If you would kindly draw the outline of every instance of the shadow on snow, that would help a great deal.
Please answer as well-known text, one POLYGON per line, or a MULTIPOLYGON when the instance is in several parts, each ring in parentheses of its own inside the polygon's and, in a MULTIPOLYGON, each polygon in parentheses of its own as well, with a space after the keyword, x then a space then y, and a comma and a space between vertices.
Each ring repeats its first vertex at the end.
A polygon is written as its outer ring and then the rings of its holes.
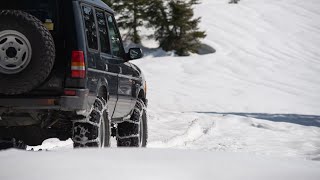
POLYGON ((320 127, 320 116, 316 115, 310 115, 290 114, 278 114, 258 113, 248 113, 228 112, 222 113, 220 112, 194 112, 197 113, 207 114, 224 115, 236 115, 238 116, 249 117, 263 120, 267 120, 277 122, 284 122, 297 124, 307 126, 311 126, 320 127))

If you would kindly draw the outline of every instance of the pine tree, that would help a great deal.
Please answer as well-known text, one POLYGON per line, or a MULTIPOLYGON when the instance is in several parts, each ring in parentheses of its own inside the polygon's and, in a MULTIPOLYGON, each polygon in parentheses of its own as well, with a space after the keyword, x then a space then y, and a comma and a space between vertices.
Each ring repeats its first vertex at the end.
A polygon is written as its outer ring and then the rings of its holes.
POLYGON ((150 28, 151 27, 155 28, 155 34, 152 36, 158 41, 162 41, 165 36, 170 30, 169 26, 167 9, 164 4, 164 1, 162 0, 151 0, 153 1, 148 1, 148 3, 146 5, 147 8, 144 15, 145 15, 145 20, 149 23, 146 25, 150 28))
POLYGON ((119 27, 128 31, 127 36, 135 43, 140 43, 141 39, 139 33, 138 28, 146 24, 142 22, 147 22, 148 27, 152 27, 155 28, 154 38, 159 41, 160 47, 167 51, 175 50, 176 54, 182 56, 189 55, 189 52, 196 52, 201 44, 199 40, 207 36, 204 31, 200 31, 198 27, 201 18, 194 18, 193 6, 199 3, 199 0, 154 0, 150 1, 146 0, 106 0, 104 1, 120 14, 117 15, 119 27))
POLYGON ((114 0, 102 0, 102 1, 112 8, 112 3, 113 5, 114 0))
POLYGON ((143 26, 143 22, 145 7, 145 5, 148 0, 104 0, 105 4, 106 3, 115 10, 118 14, 117 13, 117 18, 118 26, 124 30, 127 30, 128 32, 126 37, 132 41, 132 42, 137 43, 137 44, 141 42, 141 38, 139 34, 139 27, 143 26))
POLYGON ((206 37, 205 31, 199 31, 198 25, 201 19, 202 18, 194 18, 193 6, 200 2, 197 0, 165 0, 167 1, 159 0, 154 0, 147 5, 148 9, 146 13, 148 19, 149 25, 155 27, 155 39, 159 41, 160 47, 167 51, 175 50, 177 55, 182 56, 189 55, 189 52, 196 52, 201 44, 199 39, 206 37))
POLYGON ((194 14, 193 9, 193 5, 198 4, 198 0, 183 1, 179 0, 171 0, 168 5, 170 18, 169 23, 170 30, 167 36, 161 44, 165 50, 175 50, 178 55, 182 56, 189 55, 188 51, 189 52, 196 52, 200 44, 200 39, 206 37, 205 32, 199 30, 198 25, 201 19, 202 18, 193 18, 194 14))

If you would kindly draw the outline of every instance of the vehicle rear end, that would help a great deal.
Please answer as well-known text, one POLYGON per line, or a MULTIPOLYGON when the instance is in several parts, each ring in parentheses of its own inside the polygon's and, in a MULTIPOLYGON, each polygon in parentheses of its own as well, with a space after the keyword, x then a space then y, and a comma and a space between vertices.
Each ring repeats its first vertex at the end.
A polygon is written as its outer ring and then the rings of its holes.
MULTIPOLYGON (((49 108, 70 110, 73 108, 63 107, 63 96, 67 95, 71 96, 84 95, 82 91, 85 91, 85 71, 80 71, 85 69, 84 55, 82 50, 84 48, 79 46, 77 35, 76 21, 74 19, 74 14, 73 1, 69 0, 34 0, 24 1, 15 0, 1 4, 1 9, 10 9, 21 10, 32 15, 41 21, 44 26, 50 33, 54 42, 54 58, 52 63, 47 57, 40 57, 42 62, 46 62, 41 66, 49 66, 50 62, 54 65, 45 69, 50 72, 46 75, 40 72, 37 74, 24 74, 23 71, 14 71, 10 72, 11 64, 6 68, 6 63, 2 63, 2 71, 0 68, 0 108, 21 108, 25 107, 44 108, 49 108), (33 82, 26 84, 17 82, 6 80, 11 77, 21 80, 22 76, 32 76, 27 79, 35 79, 39 76, 47 76, 42 78, 41 82, 34 83, 31 87, 27 86, 33 82), (81 91, 72 91, 75 90, 83 90, 81 91)), ((2 59, 6 58, 9 51, 7 47, 10 46, 10 38, 14 39, 15 35, 3 35, 2 40, 8 38, 7 42, 3 42, 2 59)), ((32 53, 39 48, 43 52, 46 47, 41 47, 31 44, 32 53)), ((81 109, 80 104, 75 102, 74 106, 81 109)), ((31 69, 37 72, 37 64, 31 69)), ((19 47, 19 42, 12 42, 15 44, 19 47)), ((32 64, 24 63, 28 66, 32 66, 32 64)), ((30 62, 32 62, 34 57, 31 57, 30 62)))
POLYGON ((86 88, 86 77, 85 48, 81 26, 81 19, 78 11, 77 2, 72 0, 11 0, 4 2, 0 2, 0 138, 4 136, 8 136, 8 128, 16 128, 24 126, 32 126, 36 125, 42 128, 50 128, 56 124, 56 119, 61 118, 61 112, 73 112, 86 109, 88 92, 86 88))

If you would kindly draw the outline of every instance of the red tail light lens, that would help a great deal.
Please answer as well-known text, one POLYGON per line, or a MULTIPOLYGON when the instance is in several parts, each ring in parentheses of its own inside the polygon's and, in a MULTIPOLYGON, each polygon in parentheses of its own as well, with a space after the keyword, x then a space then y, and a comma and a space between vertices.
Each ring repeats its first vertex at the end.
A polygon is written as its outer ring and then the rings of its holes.
POLYGON ((80 78, 82 79, 86 77, 86 73, 85 64, 84 54, 83 51, 72 51, 72 55, 71 70, 71 77, 74 78, 80 78))

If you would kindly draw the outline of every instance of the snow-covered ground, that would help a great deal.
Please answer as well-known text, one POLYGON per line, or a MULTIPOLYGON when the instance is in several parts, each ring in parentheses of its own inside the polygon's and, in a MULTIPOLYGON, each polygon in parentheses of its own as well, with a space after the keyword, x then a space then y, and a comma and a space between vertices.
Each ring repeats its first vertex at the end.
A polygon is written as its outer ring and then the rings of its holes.
MULTIPOLYGON (((147 57, 134 63, 140 66, 144 72, 148 82, 149 116, 149 149, 143 150, 64 150, 71 147, 69 142, 46 141, 41 148, 55 151, 37 153, 10 151, 0 152, 0 179, 19 179, 20 175, 26 175, 32 179, 66 179, 74 176, 73 172, 77 172, 77 178, 86 180, 89 176, 95 179, 119 176, 121 180, 133 177, 140 179, 288 179, 320 179, 320 24, 320 0, 241 0, 238 5, 228 4, 228 0, 202 0, 202 4, 197 6, 196 15, 202 17, 201 27, 208 35, 204 42, 217 50, 215 54, 201 56, 195 55, 188 57, 147 57), (166 148, 158 151, 152 148, 166 148), (42 169, 34 173, 28 171, 42 169)), ((152 45, 152 41, 148 41, 145 45, 152 45)))
POLYGON ((142 68, 146 75, 149 87, 150 140, 149 147, 164 148, 198 149, 214 151, 249 152, 260 154, 295 157, 319 160, 320 156, 320 0, 287 0, 283 1, 273 0, 241 0, 239 4, 232 5, 220 0, 204 0, 196 9, 196 15, 202 17, 201 28, 207 31, 208 37, 203 41, 217 50, 215 54, 200 56, 195 55, 187 58, 173 57, 156 58, 148 57, 135 63, 142 68))
POLYGON ((104 150, 91 149, 87 150, 67 151, 51 152, 21 152, 13 150, 0 153, 0 180, 19 180, 23 179, 30 180, 111 180, 209 180, 217 179, 222 180, 234 180, 238 179, 251 180, 318 180, 320 175, 320 163, 318 162, 290 159, 256 156, 251 154, 241 153, 237 154, 233 153, 219 152, 212 153, 208 152, 173 150, 162 150, 148 149, 142 150, 108 149, 104 150))

